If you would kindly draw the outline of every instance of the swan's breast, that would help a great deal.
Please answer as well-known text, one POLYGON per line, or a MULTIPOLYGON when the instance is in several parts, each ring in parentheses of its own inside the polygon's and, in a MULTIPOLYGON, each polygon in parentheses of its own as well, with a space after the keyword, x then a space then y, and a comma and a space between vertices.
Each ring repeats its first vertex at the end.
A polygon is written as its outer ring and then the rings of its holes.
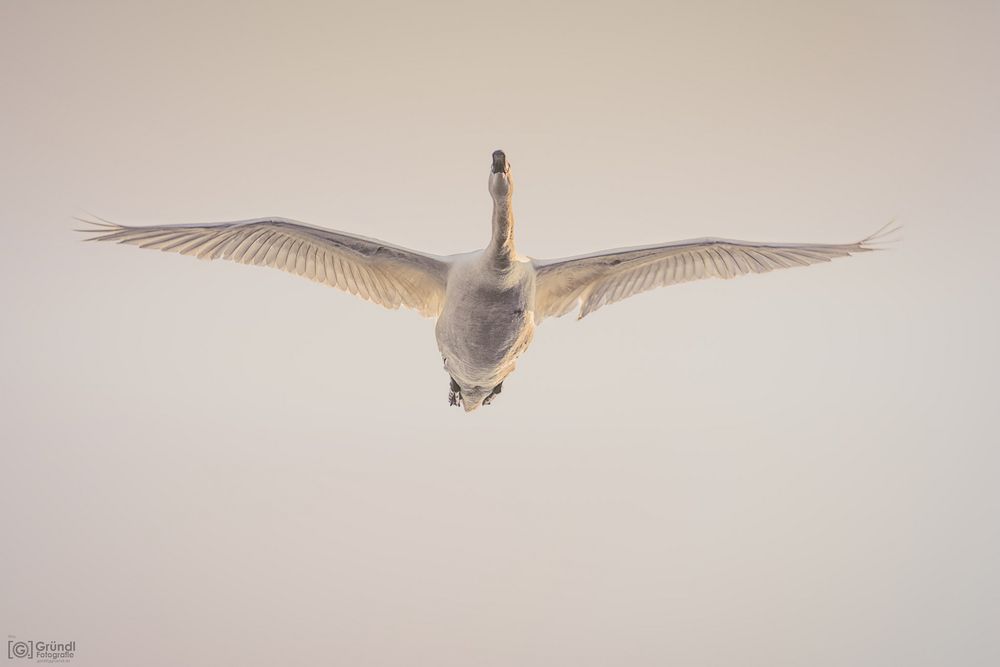
POLYGON ((512 370, 514 360, 530 343, 534 328, 533 304, 534 294, 534 273, 530 263, 516 262, 509 271, 500 272, 493 269, 485 262, 471 261, 454 266, 449 276, 444 307, 436 328, 439 347, 449 371, 457 381, 470 383, 498 381, 512 370))

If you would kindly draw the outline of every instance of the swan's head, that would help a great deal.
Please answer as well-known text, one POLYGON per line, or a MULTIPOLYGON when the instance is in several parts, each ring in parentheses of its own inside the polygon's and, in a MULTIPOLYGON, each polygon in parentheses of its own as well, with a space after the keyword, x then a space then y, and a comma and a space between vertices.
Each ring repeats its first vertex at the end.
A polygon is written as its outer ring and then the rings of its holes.
POLYGON ((494 200, 498 201, 502 201, 510 198, 513 188, 513 184, 510 174, 510 165, 506 158, 505 153, 501 150, 493 151, 491 172, 489 182, 489 191, 494 200))

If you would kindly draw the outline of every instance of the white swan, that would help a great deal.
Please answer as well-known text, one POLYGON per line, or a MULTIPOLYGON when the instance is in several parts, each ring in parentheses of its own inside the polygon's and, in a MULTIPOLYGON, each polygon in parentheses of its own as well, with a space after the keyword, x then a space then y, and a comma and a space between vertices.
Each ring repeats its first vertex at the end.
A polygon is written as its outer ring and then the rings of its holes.
POLYGON ((282 269, 324 283, 392 309, 408 307, 428 317, 437 317, 436 339, 451 381, 449 399, 451 405, 461 404, 467 412, 491 402, 532 339, 535 327, 546 317, 563 315, 578 305, 581 318, 603 306, 653 288, 709 277, 725 278, 821 262, 874 249, 872 244, 894 231, 884 228, 860 242, 845 244, 775 244, 708 238, 612 250, 556 260, 537 260, 517 255, 513 241, 512 180, 504 152, 494 151, 488 189, 493 199, 492 238, 486 249, 466 254, 438 256, 417 252, 372 239, 279 218, 266 218, 224 223, 135 227, 87 220, 96 235, 87 240, 113 241, 211 259, 224 259, 282 269))

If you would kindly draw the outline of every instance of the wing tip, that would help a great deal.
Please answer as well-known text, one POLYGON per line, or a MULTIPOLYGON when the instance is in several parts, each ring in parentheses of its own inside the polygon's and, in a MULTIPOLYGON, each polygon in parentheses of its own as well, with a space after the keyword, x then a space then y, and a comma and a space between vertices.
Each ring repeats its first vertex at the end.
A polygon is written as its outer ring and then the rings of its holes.
POLYGON ((865 251, 884 250, 891 248, 893 244, 900 243, 903 239, 902 235, 903 225, 898 223, 896 219, 894 218, 867 237, 858 242, 858 248, 865 251))
POLYGON ((92 214, 87 213, 88 217, 72 216, 72 219, 87 226, 83 228, 73 228, 72 231, 85 234, 92 234, 88 237, 80 240, 85 241, 105 240, 110 235, 127 229, 127 227, 104 219, 92 214))

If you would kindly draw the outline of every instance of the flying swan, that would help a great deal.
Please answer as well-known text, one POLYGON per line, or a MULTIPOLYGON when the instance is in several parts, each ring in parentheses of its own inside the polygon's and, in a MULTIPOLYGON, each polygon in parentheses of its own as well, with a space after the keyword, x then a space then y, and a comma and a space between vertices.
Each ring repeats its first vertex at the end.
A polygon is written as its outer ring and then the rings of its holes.
POLYGON ((514 247, 511 168, 503 151, 494 151, 488 186, 493 202, 491 242, 484 250, 447 256, 426 254, 357 235, 316 227, 283 218, 262 218, 236 222, 135 227, 88 219, 90 240, 111 241, 184 254, 210 260, 223 259, 278 268, 326 284, 394 310, 402 306, 436 319, 435 337, 450 379, 449 403, 470 412, 489 403, 501 392, 502 384, 532 340, 536 326, 548 317, 559 317, 578 306, 580 319, 601 307, 654 288, 710 277, 725 278, 817 263, 870 250, 894 230, 883 228, 860 242, 844 244, 757 243, 716 238, 706 238, 610 250, 561 259, 538 260, 519 255, 514 247))

